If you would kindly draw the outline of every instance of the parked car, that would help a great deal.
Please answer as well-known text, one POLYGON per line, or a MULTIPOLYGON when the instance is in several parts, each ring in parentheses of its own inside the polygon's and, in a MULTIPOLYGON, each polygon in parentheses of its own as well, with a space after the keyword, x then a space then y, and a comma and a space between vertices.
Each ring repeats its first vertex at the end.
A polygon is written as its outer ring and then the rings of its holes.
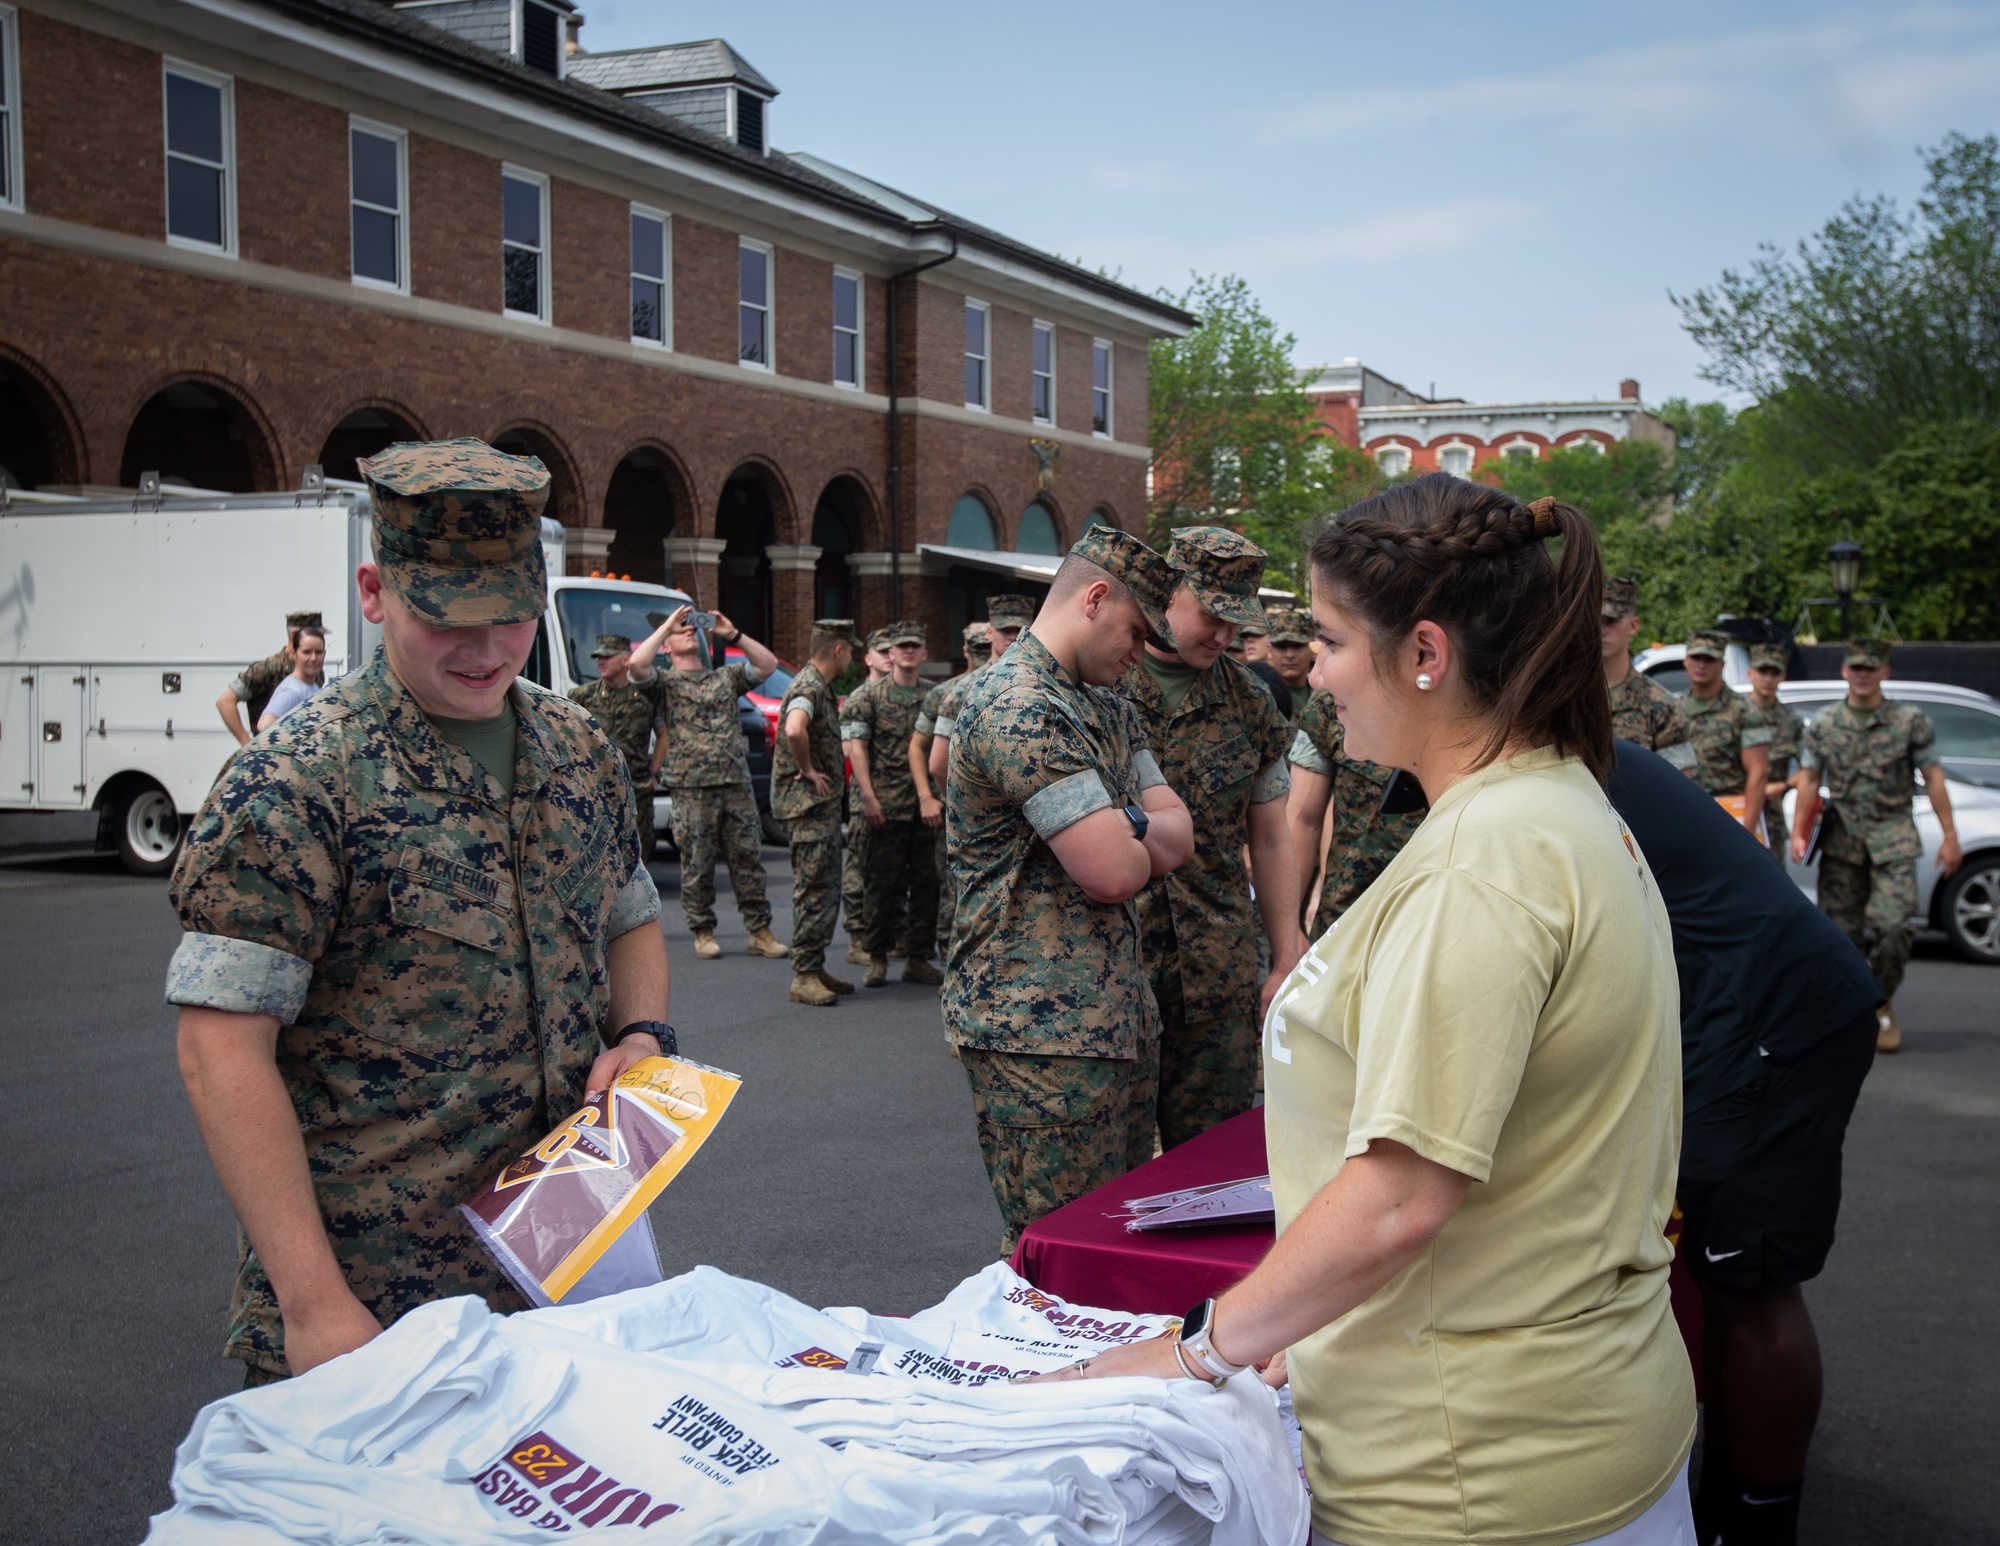
MULTIPOLYGON (((1658 644, 1640 652, 1633 658, 1632 669, 1649 677, 1677 696, 1686 691, 1690 682, 1684 665, 1686 644, 1658 644)), ((1739 643, 1732 643, 1727 647, 1724 664, 1724 680, 1738 691, 1747 691, 1749 685, 1747 648, 1739 643)))
MULTIPOLYGON (((781 658, 772 673, 751 692, 738 698, 764 842, 782 847, 788 843, 788 833, 770 811, 770 784, 782 698, 797 670, 781 658)), ((725 662, 748 662, 740 649, 725 647, 725 662)))
MULTIPOLYGON (((1919 705, 1932 720, 1964 861, 1956 875, 1944 880, 1936 860, 1941 831, 1921 782, 1913 789, 1913 811, 1924 851, 1918 870, 1918 925, 1942 931, 1956 953, 1968 961, 2000 965, 2000 700, 1975 691, 1945 684, 1891 679, 1884 683, 1885 695, 1919 705)), ((1846 683, 1836 680, 1810 680, 1781 684, 1779 697, 1807 719, 1846 695, 1846 683)), ((1816 864, 1789 868, 1805 889, 1816 892, 1816 864)), ((1788 792, 1783 808, 1788 828, 1795 808, 1796 792, 1788 792)))

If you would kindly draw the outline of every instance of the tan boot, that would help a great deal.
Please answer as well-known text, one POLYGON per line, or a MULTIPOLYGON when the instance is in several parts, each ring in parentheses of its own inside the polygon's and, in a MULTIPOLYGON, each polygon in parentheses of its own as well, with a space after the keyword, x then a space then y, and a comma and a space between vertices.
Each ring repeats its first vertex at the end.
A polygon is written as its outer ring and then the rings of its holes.
POLYGON ((855 992, 855 985, 851 982, 835 977, 821 967, 816 974, 818 981, 825 987, 836 995, 847 995, 855 992))
POLYGON ((1885 1002, 1878 1010, 1878 1033, 1876 1045, 1877 1053, 1892 1054, 1899 1052, 1902 1044, 1902 1034, 1891 1002, 1885 1002))
POLYGON ((771 959, 784 959, 789 957, 789 948, 772 934, 767 925, 751 931, 746 951, 749 955, 771 959))
POLYGON ((696 930, 695 935, 695 954, 702 959, 720 959, 723 953, 712 930, 696 930))
POLYGON ((885 985, 887 980, 887 956, 875 956, 869 958, 866 972, 862 985, 867 988, 879 988, 885 985))
POLYGON ((859 942, 851 938, 845 957, 848 964, 866 966, 870 958, 859 942))
POLYGON ((836 995, 821 982, 816 974, 795 974, 792 979, 789 996, 792 1002, 821 1007, 831 1006, 837 1002, 836 995))
POLYGON ((940 986, 944 981, 944 975, 927 960, 917 959, 907 959, 900 978, 903 982, 921 985, 940 986))

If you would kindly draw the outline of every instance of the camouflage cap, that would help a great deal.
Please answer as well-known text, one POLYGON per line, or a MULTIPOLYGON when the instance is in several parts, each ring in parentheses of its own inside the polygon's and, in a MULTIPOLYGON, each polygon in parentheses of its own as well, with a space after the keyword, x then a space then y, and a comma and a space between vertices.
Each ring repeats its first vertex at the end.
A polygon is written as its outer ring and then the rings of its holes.
POLYGON ((1264 621, 1264 611, 1258 598, 1266 557, 1265 551, 1235 531, 1213 526, 1197 526, 1175 529, 1166 560, 1211 616, 1240 626, 1264 621))
POLYGON ((878 628, 870 633, 866 639, 865 648, 870 651, 878 652, 885 652, 889 646, 890 638, 890 628, 878 628))
POLYGON ((286 614, 285 624, 287 631, 306 627, 323 628, 323 614, 319 611, 298 611, 286 614))
POLYGON ((1789 652, 1783 644, 1761 643, 1749 647, 1749 664, 1752 669, 1769 669, 1784 670, 1788 668, 1789 652))
POLYGON ((811 625, 809 651, 813 654, 841 643, 849 644, 858 651, 868 647, 855 631, 856 625, 852 619, 816 619, 811 625))
POLYGON ((476 439, 464 438, 437 442, 397 444, 357 464, 371 492, 375 556, 385 582, 423 621, 446 628, 522 622, 539 617, 546 605, 546 569, 540 542, 540 517, 549 493, 550 475, 539 458, 507 455, 476 439))
POLYGON ((1138 538, 1107 524, 1089 526, 1069 550, 1070 554, 1101 568, 1128 587, 1141 610, 1157 645, 1170 650, 1175 648, 1166 618, 1166 606, 1180 577, 1164 559, 1138 538))
POLYGON ((1024 629, 1031 625, 1038 607, 1033 598, 1018 594, 1006 594, 987 597, 988 622, 992 627, 1024 629))
POLYGON ((592 658, 602 659, 632 650, 632 642, 626 635, 613 633, 605 633, 598 636, 596 646, 591 653, 592 658))
POLYGON ((984 622, 975 621, 967 624, 962 631, 962 639, 968 647, 977 644, 990 644, 989 625, 984 622))
POLYGON ((1628 578, 1607 576, 1604 581, 1601 614, 1607 620, 1618 620, 1635 614, 1637 609, 1637 582, 1628 578))
POLYGON ((968 641, 965 646, 968 663, 982 664, 990 660, 992 655, 992 645, 989 638, 983 637, 977 640, 968 641))
POLYGON ((1719 660, 1726 660, 1728 647, 1731 641, 1728 635, 1718 630, 1702 629, 1689 632, 1686 641, 1686 654, 1691 657, 1704 657, 1719 660))
POLYGON ((1310 645, 1315 635, 1315 627, 1309 614, 1295 609, 1270 612, 1269 638, 1272 645, 1310 645))
POLYGON ((1851 639, 1847 646, 1844 662, 1846 665, 1872 669, 1882 669, 1888 665, 1891 646, 1891 641, 1877 638, 1851 639))
POLYGON ((890 647, 903 644, 927 645, 927 632, 923 623, 909 620, 902 620, 891 624, 882 631, 890 647))

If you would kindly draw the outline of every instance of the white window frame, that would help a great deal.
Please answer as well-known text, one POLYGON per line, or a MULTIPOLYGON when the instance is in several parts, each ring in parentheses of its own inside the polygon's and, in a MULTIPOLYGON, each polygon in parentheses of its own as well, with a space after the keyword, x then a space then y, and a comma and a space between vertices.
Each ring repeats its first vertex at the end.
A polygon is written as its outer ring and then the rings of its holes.
POLYGON ((1587 432, 1580 432, 1576 438, 1561 445, 1558 449, 1589 449, 1602 456, 1608 454, 1608 444, 1587 432))
MULTIPOLYGON (((865 314, 865 277, 859 270, 837 266, 834 270, 835 283, 842 279, 851 280, 855 287, 855 325, 853 329, 855 379, 850 382, 840 380, 836 374, 833 380, 834 386, 851 390, 865 390, 866 367, 865 358, 866 321, 865 314)), ((840 326, 836 310, 833 331, 835 335, 848 331, 840 326)))
POLYGON ((769 373, 775 373, 775 249, 773 244, 745 236, 739 236, 737 362, 743 368, 769 373), (765 302, 763 306, 763 339, 765 359, 761 362, 743 359, 741 355, 741 321, 744 308, 753 304, 742 300, 741 255, 745 250, 762 254, 765 267, 765 302))
POLYGON ((410 293, 409 232, 410 189, 407 130, 356 115, 349 115, 350 142, 350 280, 359 287, 406 295, 410 293), (352 155, 352 134, 357 131, 394 142, 396 149, 397 189, 401 207, 392 212, 357 199, 353 184, 352 155), (354 273, 352 210, 358 204, 367 209, 394 214, 397 222, 396 260, 399 281, 392 283, 354 273))
POLYGON ((1518 457, 1525 453, 1527 460, 1540 459, 1540 448, 1535 441, 1522 437, 1516 437, 1505 442, 1498 448, 1502 457, 1518 457))
POLYGON ((1445 464, 1445 457, 1447 452, 1462 451, 1466 453, 1466 466, 1463 472, 1453 472, 1453 475, 1469 480, 1477 464, 1477 448, 1473 444, 1462 439, 1454 439, 1438 446, 1435 455, 1436 465, 1440 471, 1452 472, 1445 464))
POLYGON ((4 99, 4 106, 0 106, 0 131, 5 137, 0 143, 0 177, 4 177, 4 191, 0 193, 0 209, 19 212, 26 208, 23 188, 24 164, 22 137, 18 12, 10 5, 0 4, 0 52, 4 52, 4 70, 0 70, 0 99, 4 99))
POLYGON ((990 413, 993 393, 992 362, 993 346, 991 303, 967 297, 964 304, 965 315, 968 321, 975 313, 980 319, 983 353, 977 353, 968 346, 964 347, 962 364, 978 360, 981 395, 977 401, 968 394, 964 404, 969 410, 990 413))
POLYGON ((1093 438, 1113 439, 1115 431, 1116 393, 1115 370, 1115 347, 1108 339, 1092 338, 1091 393, 1090 409, 1093 438), (1098 350, 1103 350, 1106 365, 1104 395, 1105 403, 1104 428, 1097 428, 1096 400, 1098 389, 1096 382, 1096 363, 1098 350))
POLYGON ((504 235, 504 189, 502 190, 503 218, 501 312, 505 318, 551 326, 551 251, 552 243, 551 212, 551 178, 548 174, 503 162, 501 169, 503 182, 508 179, 535 185, 539 189, 541 243, 538 254, 538 312, 532 314, 508 308, 506 300, 505 251, 512 244, 504 235))
MULTIPOLYGON (((662 273, 657 279, 661 289, 660 318, 661 337, 658 341, 635 334, 630 335, 632 343, 646 347, 671 350, 673 346, 673 225, 669 212, 635 202, 630 205, 628 223, 628 244, 630 220, 643 218, 656 221, 661 225, 662 243, 662 273)), ((654 276, 640 274, 636 269, 630 269, 629 279, 654 282, 654 276)), ((628 330, 630 301, 628 284, 628 330)))
POLYGON ((1412 453, 1409 447, 1393 443, 1379 447, 1372 453, 1377 463, 1378 469, 1386 477, 1399 476, 1409 471, 1413 461, 1412 453), (1398 458, 1400 464, 1392 469, 1385 464, 1385 458, 1398 458))
POLYGON ((163 225, 168 245, 235 258, 238 254, 238 231, 236 185, 237 162, 232 77, 168 56, 162 58, 163 225), (172 233, 169 185, 170 165, 176 154, 168 150, 168 106, 166 76, 175 75, 221 90, 222 170, 221 213, 224 239, 220 245, 172 233))
POLYGON ((1031 348, 1030 355, 1031 377, 1030 405, 1032 422, 1053 426, 1057 419, 1057 331, 1054 323, 1034 318, 1031 323, 1031 348), (1044 416, 1033 411, 1034 384, 1036 379, 1045 376, 1048 384, 1048 413, 1044 416), (1034 369, 1034 339, 1045 333, 1048 339, 1048 369, 1045 373, 1034 369))

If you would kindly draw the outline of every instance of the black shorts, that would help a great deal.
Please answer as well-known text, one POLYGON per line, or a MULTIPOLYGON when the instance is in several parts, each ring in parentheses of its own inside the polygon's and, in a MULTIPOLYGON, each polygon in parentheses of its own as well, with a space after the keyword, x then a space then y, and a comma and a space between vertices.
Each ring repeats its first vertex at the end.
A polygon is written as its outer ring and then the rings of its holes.
POLYGON ((1747 1086, 1686 1116, 1678 1178, 1678 1201, 1684 1217, 1681 1253, 1694 1277, 1722 1288, 1746 1289, 1803 1283, 1819 1274, 1833 1242, 1841 1195, 1842 1148, 1847 1125, 1875 1052, 1876 1016, 1872 1009, 1790 1061, 1766 1059, 1761 1074, 1747 1086))

